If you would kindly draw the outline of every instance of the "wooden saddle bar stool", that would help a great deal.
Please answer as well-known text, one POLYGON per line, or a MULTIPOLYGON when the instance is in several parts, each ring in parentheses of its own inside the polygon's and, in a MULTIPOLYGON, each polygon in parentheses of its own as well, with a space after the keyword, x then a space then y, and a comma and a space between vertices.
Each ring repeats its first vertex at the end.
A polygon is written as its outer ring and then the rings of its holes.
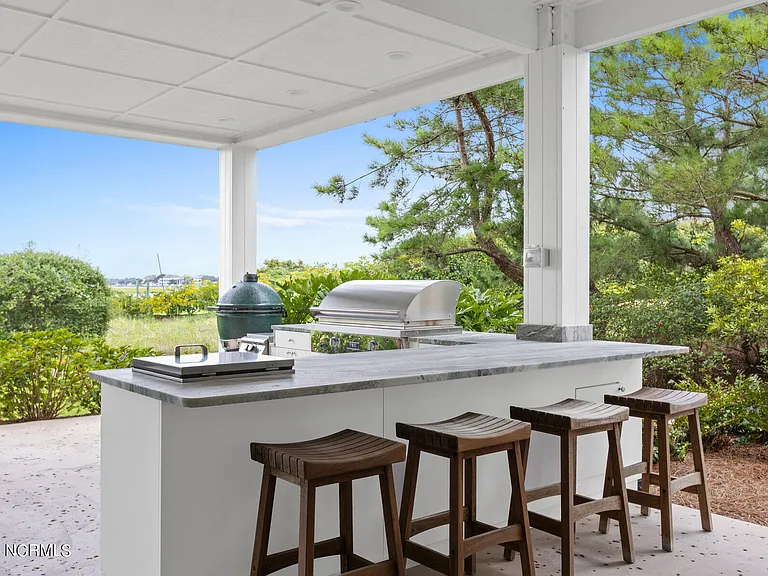
MULTIPOLYGON (((672 496, 680 490, 697 494, 701 519, 702 530, 712 531, 712 519, 708 495, 703 447, 700 428, 699 409, 708 403, 708 397, 704 393, 652 388, 643 388, 637 392, 621 396, 605 395, 605 403, 613 405, 627 407, 631 417, 643 418, 643 438, 642 461, 624 468, 625 477, 642 473, 640 490, 628 490, 629 502, 641 505, 641 514, 648 516, 650 507, 661 511, 662 548, 666 551, 673 551, 674 545, 672 506, 672 496), (681 417, 688 418, 694 465, 694 472, 678 478, 671 475, 669 433, 670 421, 681 417), (654 421, 658 432, 658 450, 659 474, 653 472, 654 421), (659 495, 650 492, 651 484, 659 487, 659 495)), ((600 527, 601 532, 608 532, 609 518, 602 517, 600 527)), ((606 480, 606 490, 610 489, 606 480)))
POLYGON ((524 485, 525 456, 530 436, 530 424, 491 416, 469 412, 444 421, 425 424, 396 423, 396 435, 409 441, 401 506, 400 525, 405 556, 447 576, 476 573, 476 553, 492 546, 507 544, 520 552, 523 576, 534 576, 534 564, 524 485), (476 515, 477 502, 476 479, 478 456, 507 451, 514 507, 510 512, 508 525, 500 528, 478 521, 476 515), (450 460, 449 499, 449 511, 413 520, 413 514, 420 456, 423 451, 450 460), (414 535, 449 524, 449 552, 447 556, 411 540, 414 535))
POLYGON ((355 576, 404 576, 405 567, 399 530, 392 464, 403 461, 406 455, 406 446, 402 443, 348 429, 329 436, 308 441, 286 444, 251 443, 251 459, 264 464, 251 569, 251 576, 264 576, 289 566, 298 564, 298 576, 312 576, 314 558, 340 555, 340 573, 354 571, 355 576), (371 476, 379 477, 389 559, 384 562, 374 563, 355 554, 353 548, 353 532, 352 481, 371 476), (299 544, 297 548, 271 554, 267 553, 276 482, 278 478, 300 486, 299 544), (339 502, 340 536, 316 543, 314 537, 316 488, 332 484, 339 484, 339 502))
MULTIPOLYGON (((561 519, 557 520, 539 513, 529 511, 530 526, 561 538, 562 576, 574 576, 574 548, 576 523, 587 516, 602 513, 619 521, 623 558, 628 563, 634 563, 634 548, 630 520, 629 504, 624 478, 621 444, 622 423, 629 419, 629 409, 622 407, 595 403, 574 399, 567 399, 553 405, 537 408, 510 407, 511 417, 531 424, 533 431, 560 436, 560 482, 527 491, 527 501, 531 502, 556 495, 560 496, 561 519), (611 484, 607 494, 600 499, 593 499, 576 493, 577 438, 583 435, 607 432, 609 448, 609 462, 615 478, 621 480, 611 484)), ((505 552, 505 557, 511 557, 512 550, 508 548, 505 552)))

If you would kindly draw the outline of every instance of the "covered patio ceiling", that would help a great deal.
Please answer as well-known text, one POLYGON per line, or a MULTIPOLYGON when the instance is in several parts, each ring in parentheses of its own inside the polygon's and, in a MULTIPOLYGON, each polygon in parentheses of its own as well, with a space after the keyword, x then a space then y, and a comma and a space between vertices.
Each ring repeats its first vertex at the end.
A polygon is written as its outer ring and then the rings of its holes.
POLYGON ((479 0, 0 0, 0 120, 214 148, 239 143, 261 149, 523 76, 526 55, 552 44, 552 33, 578 49, 591 50, 757 3, 749 0, 479 0), (563 6, 551 20, 549 6, 563 6))

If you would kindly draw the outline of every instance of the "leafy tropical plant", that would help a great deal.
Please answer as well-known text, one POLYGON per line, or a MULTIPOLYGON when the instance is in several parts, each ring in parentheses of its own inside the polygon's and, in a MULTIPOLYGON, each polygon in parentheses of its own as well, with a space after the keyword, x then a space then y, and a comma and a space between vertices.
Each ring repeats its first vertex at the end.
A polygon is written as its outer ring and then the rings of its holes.
POLYGON ((523 294, 519 291, 505 291, 494 289, 482 291, 466 286, 462 289, 457 308, 457 320, 464 330, 479 332, 514 333, 518 323, 523 322, 523 294))

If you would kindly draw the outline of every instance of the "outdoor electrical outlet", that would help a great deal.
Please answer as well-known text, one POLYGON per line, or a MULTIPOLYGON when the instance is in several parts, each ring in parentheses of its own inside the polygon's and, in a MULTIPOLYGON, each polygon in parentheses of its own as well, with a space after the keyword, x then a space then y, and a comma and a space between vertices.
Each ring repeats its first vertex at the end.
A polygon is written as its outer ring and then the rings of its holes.
POLYGON ((550 250, 543 248, 540 246, 530 246, 525 248, 524 255, 524 266, 527 268, 541 268, 550 266, 550 250))

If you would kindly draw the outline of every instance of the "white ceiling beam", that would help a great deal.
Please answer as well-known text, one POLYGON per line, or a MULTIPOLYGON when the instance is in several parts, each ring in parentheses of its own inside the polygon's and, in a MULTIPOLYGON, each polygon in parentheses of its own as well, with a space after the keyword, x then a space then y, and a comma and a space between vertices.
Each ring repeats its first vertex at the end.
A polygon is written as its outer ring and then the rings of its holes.
POLYGON ((585 50, 595 50, 638 38, 650 34, 689 24, 705 18, 727 13, 761 3, 754 0, 607 0, 583 6, 576 11, 576 47, 585 50))
POLYGON ((374 93, 366 97, 306 116, 297 119, 291 123, 285 123, 277 127, 268 127, 239 138, 238 143, 263 149, 377 118, 461 94, 523 77, 526 56, 511 57, 505 54, 469 63, 416 80, 374 93))
POLYGON ((75 114, 57 112, 0 104, 0 122, 6 122, 54 128, 158 142, 210 149, 219 149, 234 142, 234 138, 201 133, 194 130, 182 131, 132 124, 106 119, 100 120, 75 114))
POLYGON ((530 53, 538 49, 538 28, 537 9, 530 0, 473 0, 469 2, 462 0, 379 0, 383 2, 444 22, 471 30, 503 43, 506 48, 522 54, 530 53))

